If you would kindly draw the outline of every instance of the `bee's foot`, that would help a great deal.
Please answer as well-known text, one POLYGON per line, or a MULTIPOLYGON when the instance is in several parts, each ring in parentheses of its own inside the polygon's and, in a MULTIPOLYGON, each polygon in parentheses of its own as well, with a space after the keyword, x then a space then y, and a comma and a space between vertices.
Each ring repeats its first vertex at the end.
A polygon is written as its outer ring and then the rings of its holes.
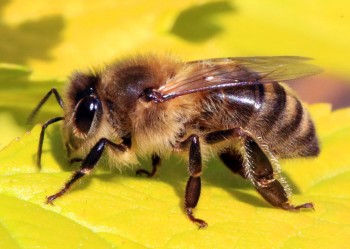
POLYGON ((197 224, 199 229, 206 228, 208 225, 208 223, 201 219, 195 218, 192 212, 192 208, 186 208, 186 213, 188 217, 192 222, 197 224))
POLYGON ((293 211, 299 211, 301 209, 310 209, 315 210, 314 207, 313 203, 309 202, 310 203, 306 203, 299 205, 295 206, 288 203, 283 203, 281 206, 281 208, 286 210, 293 211))
POLYGON ((139 176, 145 175, 150 178, 151 177, 152 177, 155 175, 151 173, 153 172, 150 172, 144 169, 139 169, 136 171, 136 175, 139 176))

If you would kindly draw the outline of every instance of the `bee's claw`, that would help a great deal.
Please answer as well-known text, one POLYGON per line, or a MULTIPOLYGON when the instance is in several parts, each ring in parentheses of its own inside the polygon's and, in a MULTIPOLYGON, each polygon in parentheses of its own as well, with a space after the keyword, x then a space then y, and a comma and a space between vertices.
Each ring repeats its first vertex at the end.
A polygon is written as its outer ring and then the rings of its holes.
POLYGON ((57 198, 56 195, 53 195, 46 197, 46 201, 45 204, 49 204, 54 206, 54 205, 53 201, 57 198))

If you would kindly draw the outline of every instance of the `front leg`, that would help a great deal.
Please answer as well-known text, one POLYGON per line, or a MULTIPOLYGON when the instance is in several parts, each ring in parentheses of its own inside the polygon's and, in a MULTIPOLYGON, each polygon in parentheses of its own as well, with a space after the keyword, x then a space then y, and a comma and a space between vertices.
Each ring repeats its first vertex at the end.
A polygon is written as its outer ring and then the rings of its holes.
POLYGON ((70 180, 66 182, 62 189, 60 191, 53 195, 47 197, 47 199, 46 203, 48 204, 52 204, 54 200, 66 193, 77 180, 90 173, 93 168, 94 168, 101 157, 104 150, 107 145, 111 148, 120 152, 124 152, 128 149, 127 148, 124 144, 116 144, 112 142, 105 138, 101 138, 90 151, 86 157, 83 161, 80 169, 74 172, 70 180))
POLYGON ((189 146, 189 160, 188 171, 190 175, 186 186, 185 195, 185 210, 186 214, 192 222, 199 224, 199 228, 203 228, 207 227, 207 223, 203 220, 194 217, 193 213, 193 209, 196 207, 199 200, 201 189, 201 181, 200 176, 202 172, 202 160, 201 155, 200 144, 198 135, 192 135, 178 145, 178 149, 187 149, 189 146))
MULTIPOLYGON (((37 153, 37 165, 40 170, 41 168, 41 160, 43 144, 44 141, 45 131, 48 126, 56 122, 64 120, 64 117, 56 117, 54 118, 53 118, 44 123, 41 130, 39 141, 37 153)), ((34 112, 33 116, 35 114, 34 112)))

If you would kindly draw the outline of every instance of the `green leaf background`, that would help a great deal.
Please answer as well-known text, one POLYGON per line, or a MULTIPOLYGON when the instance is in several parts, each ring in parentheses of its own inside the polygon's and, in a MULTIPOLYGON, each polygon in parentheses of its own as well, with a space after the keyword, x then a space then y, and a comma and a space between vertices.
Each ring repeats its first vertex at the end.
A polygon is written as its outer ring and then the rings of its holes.
MULTIPOLYGON (((293 203, 314 202, 316 210, 293 213, 270 207, 254 190, 248 182, 231 173, 216 159, 211 160, 204 172, 202 194, 195 214, 209 223, 209 228, 200 230, 187 219, 183 211, 183 194, 187 178, 186 165, 172 158, 164 163, 154 180, 135 176, 135 169, 129 169, 122 173, 105 165, 101 165, 65 196, 57 200, 54 206, 44 204, 45 197, 57 191, 78 165, 68 166, 58 123, 49 128, 44 145, 43 167, 40 172, 35 165, 35 157, 41 125, 37 125, 30 131, 25 125, 26 118, 39 99, 53 86, 62 91, 68 75, 74 70, 104 65, 115 58, 142 52, 171 52, 187 60, 212 57, 260 55, 298 55, 316 58, 315 63, 330 71, 348 76, 350 33, 350 4, 345 1, 253 1, 146 1, 46 1, 2 0, 0 6, 0 149, 0 248, 295 248, 350 248, 350 216, 349 211, 350 159, 349 155, 350 123, 350 109, 332 111, 329 104, 319 104, 308 106, 315 121, 323 152, 318 158, 287 160, 282 162, 283 172, 294 190, 293 203)), ((50 100, 37 118, 42 122, 61 113, 54 100, 50 100)), ((150 161, 144 161, 142 167, 150 167, 150 161)))

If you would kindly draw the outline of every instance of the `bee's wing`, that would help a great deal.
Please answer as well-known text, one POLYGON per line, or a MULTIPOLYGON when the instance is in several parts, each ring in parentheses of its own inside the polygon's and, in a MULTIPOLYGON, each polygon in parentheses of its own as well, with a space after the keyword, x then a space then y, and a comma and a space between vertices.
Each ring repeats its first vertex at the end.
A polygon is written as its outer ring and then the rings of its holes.
POLYGON ((319 67, 306 63, 308 58, 292 56, 278 56, 274 57, 247 57, 225 58, 212 59, 187 62, 179 72, 164 85, 158 89, 164 100, 172 99, 179 96, 196 92, 219 89, 230 88, 241 86, 256 84, 260 84, 290 80, 313 75, 322 71, 319 67))

